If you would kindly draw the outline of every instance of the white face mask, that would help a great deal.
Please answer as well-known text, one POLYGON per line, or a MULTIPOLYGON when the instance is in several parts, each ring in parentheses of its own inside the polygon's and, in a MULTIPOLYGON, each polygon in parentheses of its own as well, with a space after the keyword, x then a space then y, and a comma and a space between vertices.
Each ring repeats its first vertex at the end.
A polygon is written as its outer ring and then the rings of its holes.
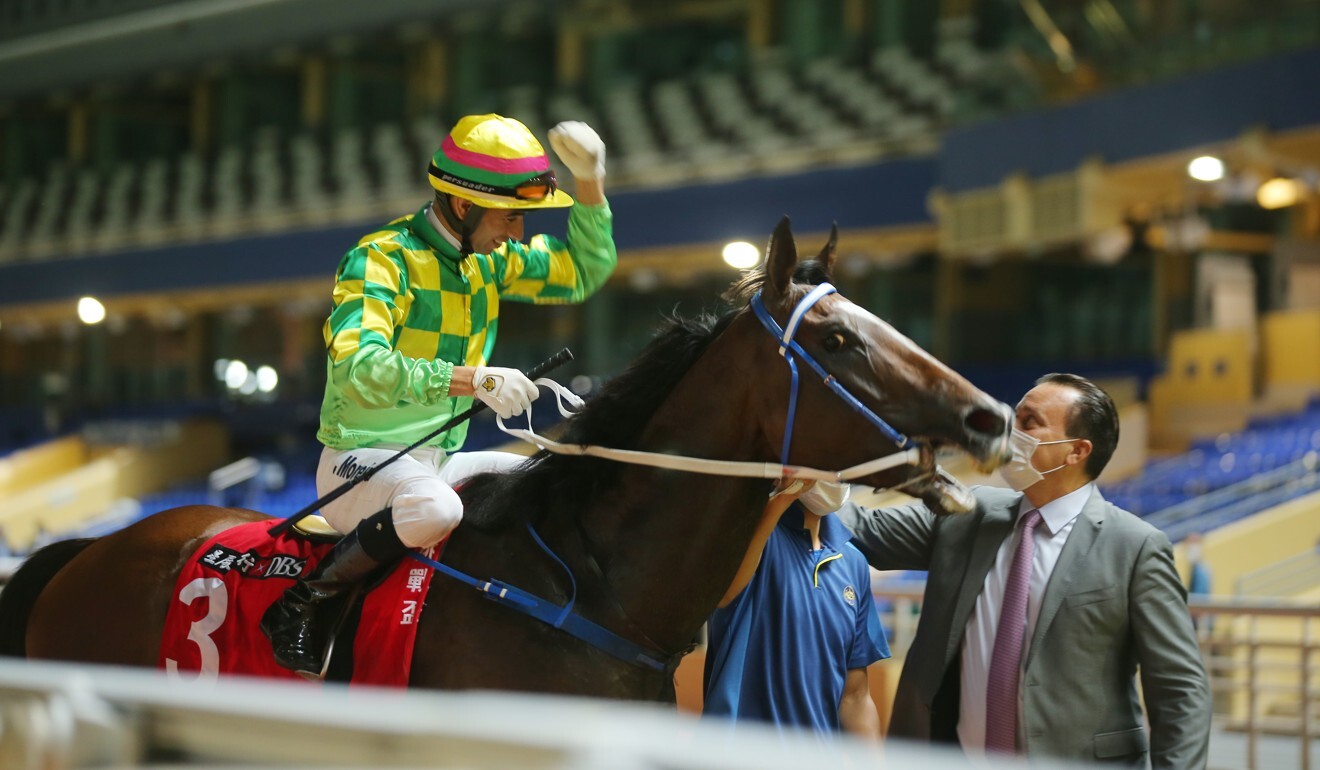
POLYGON ((814 514, 822 516, 835 512, 849 499, 851 486, 847 483, 838 483, 818 481, 807 491, 798 500, 814 514))
POLYGON ((1042 442, 1033 436, 1014 427, 1010 438, 1011 460, 1000 469, 1001 476, 1013 490, 1021 492, 1042 480, 1046 474, 1051 473, 1065 467, 1065 463, 1047 471, 1038 471, 1031 462, 1037 446, 1072 442, 1080 439, 1070 439, 1042 442))

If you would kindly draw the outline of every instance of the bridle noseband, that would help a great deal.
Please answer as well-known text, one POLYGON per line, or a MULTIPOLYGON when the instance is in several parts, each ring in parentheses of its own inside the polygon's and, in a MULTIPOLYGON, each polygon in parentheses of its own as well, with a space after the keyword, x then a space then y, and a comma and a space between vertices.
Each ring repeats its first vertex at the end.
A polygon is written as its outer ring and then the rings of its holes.
POLYGON ((781 453, 781 464, 787 465, 794 428, 800 381, 797 359, 801 359, 822 378, 823 384, 855 411, 861 415, 901 449, 906 448, 912 443, 908 437, 895 429, 854 396, 814 358, 793 339, 801 322, 808 311, 824 297, 837 292, 833 284, 823 283, 815 287, 794 308, 785 327, 781 328, 765 307, 761 292, 757 292, 749 303, 758 320, 779 342, 779 352, 789 365, 791 380, 787 419, 781 453))

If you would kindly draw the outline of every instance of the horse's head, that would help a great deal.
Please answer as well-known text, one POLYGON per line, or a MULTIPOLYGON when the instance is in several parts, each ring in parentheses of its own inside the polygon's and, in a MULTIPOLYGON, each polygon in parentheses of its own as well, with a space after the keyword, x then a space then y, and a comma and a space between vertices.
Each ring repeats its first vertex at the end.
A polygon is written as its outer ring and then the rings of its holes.
MULTIPOLYGON (((759 287, 762 306, 782 331, 758 330, 766 342, 756 346, 757 356, 771 356, 779 362, 760 362, 776 375, 756 391, 756 409, 763 417, 763 433, 778 457, 786 430, 792 431, 788 463, 837 471, 894 453, 905 439, 920 447, 920 460, 856 480, 879 487, 899 487, 923 499, 935 511, 966 511, 974 504, 968 490, 935 468, 935 450, 942 446, 959 446, 975 459, 988 472, 1008 460, 1013 410, 978 389, 885 322, 836 293, 816 289, 828 280, 834 262, 837 231, 815 261, 800 263, 786 217, 774 231, 761 272, 746 276, 730 293, 746 299, 759 287), (801 383, 793 425, 789 426, 790 368, 774 339, 784 332, 878 420, 873 421, 824 384, 824 378, 799 356, 797 366, 801 383)), ((750 310, 742 322, 760 326, 750 310)))

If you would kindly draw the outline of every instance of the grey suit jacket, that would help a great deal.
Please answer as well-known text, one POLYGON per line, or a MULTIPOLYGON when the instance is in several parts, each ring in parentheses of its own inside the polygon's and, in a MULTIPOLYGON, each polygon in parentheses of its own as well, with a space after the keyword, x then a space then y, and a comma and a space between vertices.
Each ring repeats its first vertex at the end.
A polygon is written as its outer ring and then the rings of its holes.
MULTIPOLYGON (((1105 501, 1097 489, 1085 505, 1063 549, 1047 587, 1026 656, 1022 686, 1026 751, 1030 756, 1112 761, 1144 767, 1148 746, 1134 680, 1138 667, 1150 726, 1149 753, 1153 768, 1204 768, 1212 713, 1208 684, 1168 538, 1156 528, 1105 501)), ((849 502, 837 515, 855 534, 854 542, 877 569, 929 570, 919 625, 900 678, 889 734, 929 741, 933 735, 952 735, 957 722, 956 673, 966 624, 1002 541, 1011 535, 1022 494, 992 487, 976 487, 977 507, 969 514, 937 517, 921 504, 887 509, 865 509, 849 502)))

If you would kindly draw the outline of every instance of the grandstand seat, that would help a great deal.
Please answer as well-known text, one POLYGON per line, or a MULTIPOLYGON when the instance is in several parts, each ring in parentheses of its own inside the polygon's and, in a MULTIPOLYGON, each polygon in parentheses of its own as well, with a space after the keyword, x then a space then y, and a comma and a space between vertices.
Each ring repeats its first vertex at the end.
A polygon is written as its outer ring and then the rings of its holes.
POLYGON ((146 229, 159 228, 166 220, 168 174, 168 167, 166 158, 153 158, 146 163, 142 173, 140 198, 133 220, 133 228, 139 232, 146 229))
POLYGON ((1150 461, 1140 475, 1105 487, 1105 495, 1117 505, 1166 526, 1172 526, 1171 535, 1202 529, 1196 521, 1214 522, 1215 526, 1308 492, 1320 486, 1312 473, 1298 480, 1288 475, 1288 468, 1320 458, 1320 410, 1310 406, 1302 412, 1253 420, 1244 431, 1198 440, 1182 455, 1150 461), (1240 494, 1232 494, 1234 484, 1245 484, 1240 494), (1254 509, 1250 501, 1257 496, 1261 501, 1254 509), (1190 506, 1185 517, 1182 512, 1183 505, 1190 506))
POLYGON ((281 136, 278 127, 266 126, 256 132, 253 139, 253 148, 251 156, 251 166, 254 170, 253 176, 252 208, 256 214, 266 214, 274 211, 282 206, 284 174, 280 156, 280 148, 281 136))
POLYGON ((25 236, 27 227, 27 213, 37 193, 37 185, 31 179, 24 177, 11 190, 5 202, 3 218, 0 222, 0 255, 13 249, 25 236))
POLYGON ((431 153, 441 142, 446 134, 447 128, 441 124, 440 120, 434 116, 421 116, 412 121, 410 129, 413 140, 426 154, 428 161, 431 153))
POLYGON ((653 95, 657 122, 665 134, 668 146, 672 152, 689 153, 696 151, 702 146, 707 146, 715 140, 704 129, 703 122, 690 94, 686 80, 667 80, 656 85, 653 95))
POLYGON ((291 203, 295 209, 302 210, 320 209, 324 206, 327 198, 325 189, 321 176, 323 165, 319 142, 311 134, 303 133, 295 136, 291 143, 291 167, 292 171, 291 196, 291 203))
POLYGON ((540 125, 542 112, 540 105, 539 92, 535 86, 521 84, 504 90, 501 110, 504 115, 526 117, 523 123, 531 128, 532 124, 540 125))
POLYGON ((916 105, 932 110, 937 116, 946 117, 951 115, 956 104, 952 87, 928 66, 901 47, 896 46, 878 50, 873 54, 870 64, 871 73, 883 78, 916 105))
POLYGON ((217 157, 212 177, 212 190, 214 203, 212 207, 212 213, 217 220, 233 220, 243 213, 245 203, 242 182, 243 169, 245 158, 244 149, 237 145, 229 145, 221 149, 217 157))
POLYGON ((895 116, 898 110, 881 87, 857 69, 843 66, 837 59, 825 59, 809 64, 805 71, 805 80, 825 94, 845 112, 854 123, 862 126, 873 127, 895 116))
POLYGON ((615 85, 606 94, 603 107, 611 137, 610 152, 625 161, 627 170, 643 172, 659 163, 659 143, 652 125, 647 116, 641 87, 635 81, 615 85))
POLYGON ((194 227, 202 222, 204 215, 203 203, 204 189, 206 182, 206 171, 203 159, 194 152, 187 152, 180 157, 178 164, 178 185, 175 200, 175 222, 186 229, 194 227))
POLYGON ((371 157, 378 169, 380 191, 385 198, 401 197, 412 191, 417 185, 417 173, 413 168, 408 156, 402 126, 395 124, 382 124, 374 130, 371 140, 371 157))
MULTIPOLYGON (((875 52, 866 68, 854 66, 831 54, 806 64, 798 74, 777 51, 760 56, 744 77, 729 71, 700 73, 646 85, 638 78, 619 77, 593 100, 577 89, 564 88, 547 94, 535 85, 521 84, 504 89, 494 100, 506 114, 517 115, 539 136, 559 120, 585 120, 607 137, 618 172, 629 183, 669 184, 692 178, 721 179, 748 172, 780 173, 800 170, 820 161, 842 163, 875 156, 881 149, 876 140, 906 141, 926 136, 952 110, 953 88, 949 77, 974 79, 984 55, 960 31, 943 31, 935 68, 899 46, 875 52)), ((140 240, 160 241, 159 226, 171 217, 184 238, 197 235, 200 226, 222 221, 224 230, 242 229, 246 213, 323 210, 332 197, 347 205, 364 205, 378 195, 401 197, 416 186, 414 170, 449 128, 439 115, 425 115, 404 124, 376 124, 368 133, 346 128, 325 141, 311 132, 288 136, 269 125, 254 131, 250 145, 227 145, 209 162, 192 151, 179 157, 174 178, 166 158, 116 165, 105 179, 84 175, 71 182, 68 165, 55 162, 40 183, 21 179, 3 200, 0 246, 12 250, 25 240, 49 240, 58 221, 67 221, 74 236, 120 233, 131 226, 140 240), (32 221, 24 221, 28 209, 36 210, 32 221)))
POLYGON ((562 121, 571 120, 581 121, 593 125, 601 124, 600 118, 593 108, 575 92, 570 90, 561 90, 553 93, 546 101, 545 124, 540 124, 534 116, 529 116, 529 120, 523 120, 524 124, 537 136, 544 136, 546 128, 562 121))
POLYGON ((61 235, 73 238, 84 238, 90 234, 92 227, 96 198, 100 188, 100 177, 93 169, 83 169, 77 173, 74 181, 72 198, 66 211, 61 235))
POLYGON ((729 73, 704 74, 697 79, 697 89, 703 104, 716 129, 724 135, 746 139, 745 130, 758 119, 754 110, 747 100, 736 79, 729 73))
POLYGON ((334 158, 332 164, 332 174, 338 200, 342 203, 358 203, 370 199, 372 186, 370 177, 363 161, 363 141, 361 132, 356 129, 344 129, 336 135, 334 143, 334 158))
POLYGON ((110 173, 105 193, 103 211, 98 227, 102 234, 114 235, 122 233, 127 229, 131 208, 133 187, 138 178, 138 170, 135 164, 128 162, 116 164, 110 173))
POLYGON ((979 49, 972 40, 975 30, 975 20, 969 16, 942 20, 939 24, 935 57, 936 62, 950 71, 960 80, 976 80, 989 66, 992 57, 979 49))
POLYGON ((29 240, 39 243, 48 243, 54 234, 56 224, 65 209, 68 183, 70 172, 67 163, 61 160, 51 162, 41 189, 40 199, 29 233, 29 240))

